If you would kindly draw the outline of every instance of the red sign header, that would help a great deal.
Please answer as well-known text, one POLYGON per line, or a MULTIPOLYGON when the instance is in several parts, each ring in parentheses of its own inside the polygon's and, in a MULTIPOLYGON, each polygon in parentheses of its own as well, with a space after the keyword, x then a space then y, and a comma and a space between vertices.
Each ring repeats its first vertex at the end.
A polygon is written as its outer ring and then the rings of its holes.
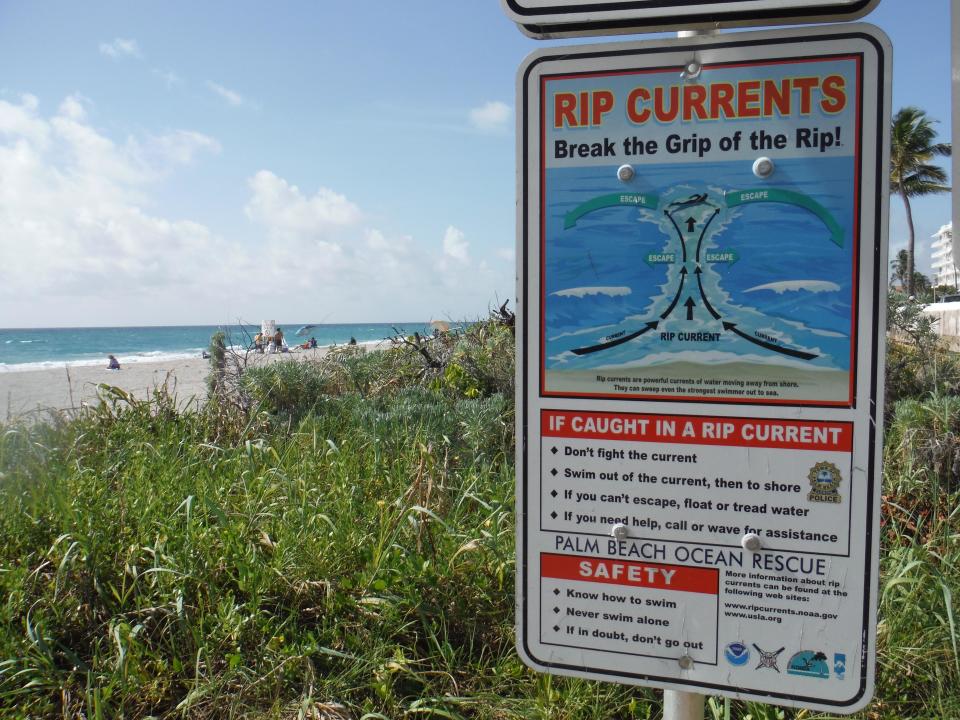
POLYGON ((544 553, 541 557, 541 577, 556 579, 603 583, 684 592, 691 592, 718 595, 719 573, 717 569, 680 566, 655 563, 643 563, 544 553))
POLYGON ((541 417, 541 436, 552 437, 710 445, 737 446, 852 452, 852 423, 775 419, 658 415, 573 411, 543 410, 541 417))

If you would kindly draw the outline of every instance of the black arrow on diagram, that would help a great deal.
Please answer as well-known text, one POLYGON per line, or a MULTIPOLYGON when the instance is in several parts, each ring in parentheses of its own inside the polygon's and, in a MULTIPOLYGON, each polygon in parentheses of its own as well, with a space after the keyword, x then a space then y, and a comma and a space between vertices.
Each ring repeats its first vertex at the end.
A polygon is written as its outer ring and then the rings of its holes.
POLYGON ((677 232, 681 244, 682 250, 682 254, 683 262, 687 262, 687 252, 685 243, 683 233, 677 225, 673 217, 668 210, 664 210, 664 214, 666 215, 677 232))
POLYGON ((692 233, 695 229, 696 223, 695 218, 691 217, 686 220, 687 227, 687 231, 692 233))
POLYGON ((803 351, 784 347, 754 337, 738 329, 735 323, 723 321, 723 329, 731 331, 746 340, 757 345, 779 353, 806 360, 811 360, 817 357, 817 355, 803 351))
POLYGON ((661 315, 661 319, 666 319, 674 309, 683 291, 686 275, 687 277, 687 271, 685 267, 680 270, 681 283, 675 296, 668 307, 661 315))
POLYGON ((710 313, 715 319, 720 319, 720 315, 712 306, 707 298, 702 285, 702 281, 701 277, 702 273, 702 269, 698 266, 694 272, 696 274, 698 285, 703 303, 710 313))
POLYGON ((645 327, 638 331, 609 341, 586 347, 574 349, 571 351, 577 355, 584 355, 608 349, 625 343, 657 328, 659 321, 652 321, 645 324, 645 327))
POLYGON ((693 320, 693 310, 696 306, 696 304, 690 296, 688 298, 684 305, 687 309, 686 320, 690 321, 693 320))

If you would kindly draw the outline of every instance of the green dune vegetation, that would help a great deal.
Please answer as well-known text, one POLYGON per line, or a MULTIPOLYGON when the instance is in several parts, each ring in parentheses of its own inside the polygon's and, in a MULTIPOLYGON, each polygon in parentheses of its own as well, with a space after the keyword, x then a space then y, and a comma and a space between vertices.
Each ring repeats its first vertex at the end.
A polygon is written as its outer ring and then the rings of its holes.
MULTIPOLYGON (((317 718, 367 720, 390 718, 660 718, 660 693, 651 690, 538 675, 524 668, 514 650, 514 335, 508 311, 435 338, 398 338, 389 349, 369 353, 347 346, 312 362, 281 362, 240 374, 215 338, 209 400, 199 410, 161 388, 146 402, 104 386, 99 404, 77 415, 0 427, 0 718, 317 718)), ((960 718, 960 632, 956 598, 960 593, 960 396, 956 396, 957 364, 906 305, 894 303, 889 373, 877 694, 861 719, 960 718)), ((830 715, 710 698, 707 718, 826 718, 830 715)))

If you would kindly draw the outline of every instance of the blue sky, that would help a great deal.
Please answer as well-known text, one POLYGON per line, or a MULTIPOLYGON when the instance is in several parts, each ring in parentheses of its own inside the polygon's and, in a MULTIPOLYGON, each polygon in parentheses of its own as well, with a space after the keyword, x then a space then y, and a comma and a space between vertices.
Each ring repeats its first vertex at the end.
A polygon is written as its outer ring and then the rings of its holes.
MULTIPOLYGON (((497 0, 410 0, 406 2, 178 2, 21 2, 0 4, 0 286, 0 326, 191 324, 282 318, 335 322, 468 318, 483 315, 490 304, 513 297, 515 217, 514 85, 516 68, 530 51, 547 44, 527 38, 505 17, 497 0)), ((886 30, 894 43, 894 108, 915 103, 939 120, 942 139, 949 139, 950 77, 948 0, 886 0, 866 19, 886 30)), ((950 218, 948 197, 919 200, 915 206, 917 237, 924 241, 950 218)), ((891 251, 905 244, 906 230, 901 200, 891 199, 891 251)), ((918 254, 920 270, 930 269, 925 241, 918 254)))

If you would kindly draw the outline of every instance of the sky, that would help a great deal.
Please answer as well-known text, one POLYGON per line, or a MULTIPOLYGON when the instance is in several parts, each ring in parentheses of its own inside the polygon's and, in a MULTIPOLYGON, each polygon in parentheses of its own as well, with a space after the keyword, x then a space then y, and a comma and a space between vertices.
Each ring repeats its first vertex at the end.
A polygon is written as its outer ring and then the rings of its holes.
MULTIPOLYGON (((154 3, 6 0, 0 11, 0 327, 35 327, 214 324, 275 318, 308 322, 382 322, 477 318, 515 295, 515 75, 524 57, 538 48, 573 42, 530 40, 504 15, 498 0, 316 1, 251 2, 246 0, 154 3)), ((894 45, 893 108, 916 104, 938 120, 941 140, 950 140, 949 0, 884 0, 866 19, 888 33, 894 45)), ((914 202, 919 270, 929 272, 929 237, 950 218, 949 195, 914 202)), ((904 246, 907 233, 902 200, 891 198, 891 255, 904 246)))

